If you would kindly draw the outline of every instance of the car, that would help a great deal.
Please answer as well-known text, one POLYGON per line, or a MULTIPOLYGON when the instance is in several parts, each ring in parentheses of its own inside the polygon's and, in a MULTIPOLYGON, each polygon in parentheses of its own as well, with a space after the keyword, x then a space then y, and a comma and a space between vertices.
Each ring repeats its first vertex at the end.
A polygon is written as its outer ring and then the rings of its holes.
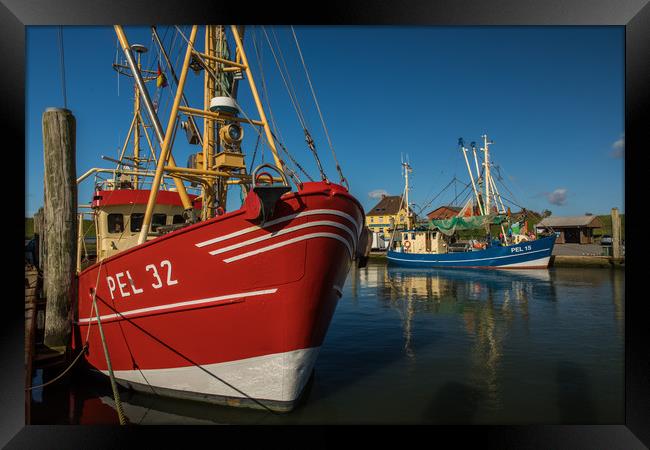
POLYGON ((601 242, 600 240, 601 245, 612 245, 612 237, 609 235, 603 235, 601 238, 601 242))

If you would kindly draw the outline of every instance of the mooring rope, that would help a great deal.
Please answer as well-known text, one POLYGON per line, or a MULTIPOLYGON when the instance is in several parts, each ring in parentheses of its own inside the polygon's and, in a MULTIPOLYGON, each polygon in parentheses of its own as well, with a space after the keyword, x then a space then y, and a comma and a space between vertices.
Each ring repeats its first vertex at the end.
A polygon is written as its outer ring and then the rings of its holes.
POLYGON ((57 381, 65 375, 74 365, 85 352, 88 346, 89 345, 85 344, 79 353, 68 367, 60 374, 51 380, 45 383, 39 385, 26 387, 24 391, 29 391, 35 389, 44 387, 52 384, 57 381))
POLYGON ((122 319, 126 321, 163 346, 187 361, 204 372, 242 395, 248 399, 262 407, 264 409, 274 414, 279 414, 258 400, 250 396, 233 385, 222 379, 176 349, 137 324, 131 319, 125 316, 100 297, 97 296, 98 299, 122 319))
POLYGON ((96 314, 98 327, 108 369, 112 390, 120 425, 126 425, 126 420, 123 411, 120 397, 112 367, 110 356, 105 337, 101 323, 100 314, 96 305, 96 289, 93 300, 93 304, 96 314))

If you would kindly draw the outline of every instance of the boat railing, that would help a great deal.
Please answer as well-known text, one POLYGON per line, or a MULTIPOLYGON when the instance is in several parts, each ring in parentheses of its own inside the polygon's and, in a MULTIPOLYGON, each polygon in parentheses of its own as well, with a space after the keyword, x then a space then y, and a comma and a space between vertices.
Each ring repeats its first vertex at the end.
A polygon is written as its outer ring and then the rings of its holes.
MULTIPOLYGON (((153 179, 155 172, 145 171, 121 170, 102 168, 91 168, 77 179, 77 185, 94 174, 94 185, 96 190, 132 189, 134 186, 132 176, 138 176, 138 189, 151 189, 153 179), (100 174, 111 174, 114 176, 109 179, 102 178, 100 174), (122 180, 118 178, 126 174, 130 178, 122 180)), ((168 183, 173 185, 173 178, 168 175, 163 175, 162 187, 165 189, 168 183)), ((200 187, 191 185, 187 188, 189 193, 200 195, 200 187)))

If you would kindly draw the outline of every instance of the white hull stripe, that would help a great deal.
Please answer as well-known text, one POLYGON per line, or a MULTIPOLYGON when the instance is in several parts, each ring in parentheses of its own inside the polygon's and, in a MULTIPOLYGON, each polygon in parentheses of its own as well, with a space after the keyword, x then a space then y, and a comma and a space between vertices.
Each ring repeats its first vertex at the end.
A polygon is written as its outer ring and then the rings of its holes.
POLYGON ((195 244, 196 247, 202 247, 226 240, 265 228, 300 217, 315 215, 333 215, 345 218, 354 225, 358 237, 360 235, 361 229, 359 225, 352 216, 341 211, 328 209, 318 209, 289 215, 264 223, 263 227, 253 226, 225 235, 217 237, 195 244))
MULTIPOLYGON (((144 392, 151 392, 151 386, 198 394, 244 398, 242 392, 248 396, 260 400, 291 401, 296 400, 307 382, 318 355, 320 346, 220 363, 200 365, 201 367, 218 378, 211 376, 200 368, 195 366, 172 368, 125 370, 113 370, 118 382, 125 383, 130 381, 141 384, 135 387, 144 392), (236 388, 236 391, 218 379, 223 380, 236 388)), ((107 375, 107 371, 101 371, 107 375)))
POLYGON ((499 267, 517 267, 540 266, 548 266, 549 261, 551 257, 544 257, 539 259, 523 262, 508 264, 502 265, 499 267))
POLYGON ((467 262, 480 261, 496 259, 509 258, 515 257, 519 256, 520 257, 525 254, 529 254, 541 252, 549 252, 549 249, 543 249, 541 250, 532 251, 524 253, 518 253, 510 255, 499 256, 484 258, 473 259, 451 260, 421 260, 405 259, 392 257, 388 257, 388 259, 411 262, 416 262, 427 263, 434 262, 439 263, 467 262))
POLYGON ((284 241, 258 249, 222 260, 227 263, 229 263, 272 250, 301 241, 316 238, 330 238, 335 239, 343 243, 350 254, 351 259, 353 256, 353 252, 348 241, 340 235, 332 233, 321 232, 319 233, 313 233, 304 235, 284 241))
POLYGON ((356 239, 352 230, 346 226, 338 222, 330 221, 318 221, 314 222, 311 222, 291 227, 263 236, 262 236, 215 250, 208 252, 212 255, 216 255, 243 247, 279 236, 287 234, 301 229, 319 226, 332 226, 346 231, 352 240, 354 248, 356 245, 356 239))
MULTIPOLYGON (((182 302, 138 309, 122 312, 118 314, 111 314, 100 316, 100 320, 108 320, 124 316, 125 317, 142 313, 158 311, 163 311, 176 308, 213 303, 217 303, 239 298, 272 294, 277 292, 277 288, 264 290, 247 292, 226 295, 182 302)), ((96 317, 79 319, 78 323, 89 323, 98 321, 96 317)))

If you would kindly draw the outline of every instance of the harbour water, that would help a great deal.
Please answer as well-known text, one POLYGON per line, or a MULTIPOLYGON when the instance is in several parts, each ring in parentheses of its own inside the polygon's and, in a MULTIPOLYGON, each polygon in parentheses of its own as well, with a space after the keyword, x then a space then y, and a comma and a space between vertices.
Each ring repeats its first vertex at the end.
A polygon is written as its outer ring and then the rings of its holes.
MULTIPOLYGON (((611 424, 624 422, 624 270, 565 268, 520 271, 432 270, 394 268, 372 260, 368 267, 351 271, 300 406, 289 414, 223 407, 121 391, 124 412, 131 424, 546 424, 611 424)), ((101 424, 118 423, 108 379, 96 378, 79 371, 61 381, 34 391, 31 408, 31 424, 101 424)), ((44 382, 39 370, 33 384, 44 382)))

